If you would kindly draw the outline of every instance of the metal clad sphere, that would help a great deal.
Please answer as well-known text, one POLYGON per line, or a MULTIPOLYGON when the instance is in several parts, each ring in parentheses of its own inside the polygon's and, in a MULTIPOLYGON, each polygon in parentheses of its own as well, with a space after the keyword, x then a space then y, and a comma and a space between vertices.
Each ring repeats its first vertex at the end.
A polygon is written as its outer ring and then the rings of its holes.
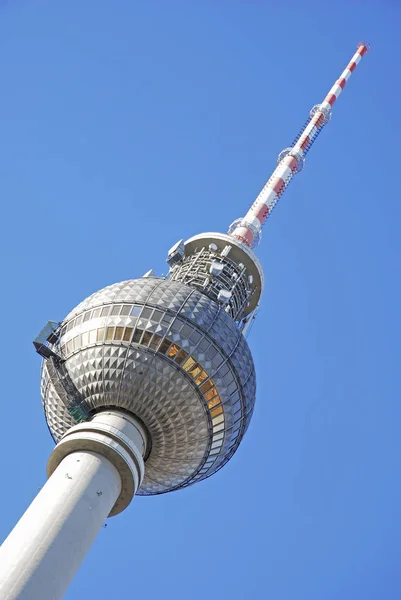
MULTIPOLYGON (((252 357, 245 339, 235 323, 220 306, 196 289, 176 281, 153 278, 141 278, 111 285, 97 292, 78 305, 63 321, 60 340, 57 349, 73 382, 90 413, 105 407, 118 407, 129 411, 139 417, 148 429, 151 440, 151 449, 146 461, 145 477, 138 494, 144 495, 162 493, 183 487, 210 476, 225 464, 237 449, 251 418, 255 397, 255 375, 252 357)), ((42 397, 47 422, 56 442, 75 422, 67 410, 50 365, 45 362, 42 372, 42 397)))

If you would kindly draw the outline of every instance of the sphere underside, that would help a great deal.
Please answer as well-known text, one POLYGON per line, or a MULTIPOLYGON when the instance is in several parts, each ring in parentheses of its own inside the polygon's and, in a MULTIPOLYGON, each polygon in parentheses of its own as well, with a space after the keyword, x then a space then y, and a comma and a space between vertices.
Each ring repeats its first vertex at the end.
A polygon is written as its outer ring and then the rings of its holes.
MULTIPOLYGON (((129 411, 141 419, 148 430, 151 441, 150 453, 146 460, 145 477, 138 493, 144 495, 162 493, 183 487, 210 476, 225 464, 236 450, 250 421, 255 399, 255 376, 252 358, 247 344, 240 330, 220 306, 195 289, 176 281, 151 278, 143 278, 114 284, 97 292, 78 305, 63 321, 59 342, 54 348, 62 358, 70 378, 81 398, 83 406, 92 414, 102 408, 117 407, 129 411)), ((42 396, 46 419, 53 437, 57 442, 75 422, 66 407, 67 403, 51 365, 45 360, 42 373, 42 396)))

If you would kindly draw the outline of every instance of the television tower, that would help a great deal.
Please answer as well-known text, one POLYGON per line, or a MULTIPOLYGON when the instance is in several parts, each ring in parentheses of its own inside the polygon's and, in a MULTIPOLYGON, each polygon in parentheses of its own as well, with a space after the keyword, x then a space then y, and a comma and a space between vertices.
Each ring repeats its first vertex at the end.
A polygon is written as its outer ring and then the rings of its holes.
POLYGON ((122 512, 136 495, 151 495, 174 491, 207 478, 223 467, 236 451, 248 427, 254 407, 256 387, 254 365, 245 335, 256 314, 263 287, 263 270, 252 249, 260 242, 262 226, 291 180, 303 167, 306 155, 322 129, 330 120, 332 107, 355 68, 370 47, 366 42, 361 42, 351 60, 322 102, 311 109, 309 119, 291 146, 279 154, 277 167, 245 216, 232 224, 227 234, 203 233, 175 244, 168 253, 169 277, 158 279, 151 270, 141 278, 121 282, 102 289, 84 300, 60 322, 49 321, 33 343, 42 358, 41 391, 45 415, 50 432, 56 444, 47 464, 47 482, 0 548, 0 599, 5 600, 56 600, 62 597, 106 518, 122 512))

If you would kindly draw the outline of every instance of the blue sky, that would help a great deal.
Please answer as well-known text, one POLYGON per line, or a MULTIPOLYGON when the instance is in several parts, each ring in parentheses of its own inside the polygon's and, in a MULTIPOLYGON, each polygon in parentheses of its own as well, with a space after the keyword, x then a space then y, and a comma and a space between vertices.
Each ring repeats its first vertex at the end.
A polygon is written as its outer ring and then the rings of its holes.
POLYGON ((52 446, 39 401, 39 359, 30 342, 48 319, 61 320, 82 298, 110 283, 139 276, 153 267, 159 275, 166 271, 165 254, 174 242, 202 231, 225 231, 234 219, 244 214, 274 167, 278 152, 291 143, 313 105, 320 102, 347 63, 360 39, 369 40, 373 50, 359 65, 333 111, 333 118, 309 153, 305 169, 295 178, 267 224, 258 254, 265 268, 266 286, 260 313, 249 340, 257 366, 258 390, 255 416, 241 447, 231 462, 212 479, 180 492, 152 498, 139 498, 103 529, 66 596, 67 600, 133 597, 188 599, 392 600, 401 596, 400 553, 401 534, 400 437, 400 197, 397 187, 399 133, 401 129, 399 72, 401 5, 391 1, 283 2, 248 0, 157 1, 111 0, 3 0, 0 4, 1 95, 0 100, 0 192, 2 211, 2 327, 1 362, 3 366, 1 459, 2 479, 0 538, 4 538, 45 481, 45 465, 52 446))

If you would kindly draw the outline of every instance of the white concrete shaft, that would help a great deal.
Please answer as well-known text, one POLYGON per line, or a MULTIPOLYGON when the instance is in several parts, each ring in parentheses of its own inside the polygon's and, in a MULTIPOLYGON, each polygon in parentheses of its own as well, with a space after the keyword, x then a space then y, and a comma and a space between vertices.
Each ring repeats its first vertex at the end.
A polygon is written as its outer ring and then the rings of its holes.
MULTIPOLYGON (((61 459, 45 485, 0 548, 0 600, 58 600, 62 597, 105 520, 113 510, 124 491, 124 479, 121 475, 120 465, 124 464, 123 471, 126 479, 127 463, 134 472, 131 477, 140 485, 143 475, 142 455, 146 450, 146 438, 140 424, 136 430, 135 419, 116 411, 108 411, 98 415, 90 422, 73 427, 60 442, 64 453, 69 444, 63 443, 71 432, 73 450, 61 459), (93 437, 98 421, 102 436, 93 437), (82 440, 83 451, 77 449, 77 438, 82 440), (137 454, 135 461, 131 460, 129 454, 135 450, 137 454), (89 444, 94 440, 97 451, 92 451, 89 444), (116 442, 119 436, 123 440, 124 448, 116 442), (110 427, 110 436, 104 434, 108 423, 110 427), (85 425, 89 433, 85 438, 85 425), (102 456, 103 448, 108 457, 102 456)), ((50 459, 55 455, 60 459, 60 451, 57 445, 50 459)), ((135 483, 130 494, 132 498, 138 487, 135 483)))
POLYGON ((63 460, 0 548, 0 599, 5 600, 55 600, 62 597, 119 495, 121 487, 121 481, 117 469, 104 457, 88 452, 74 452, 63 460))

